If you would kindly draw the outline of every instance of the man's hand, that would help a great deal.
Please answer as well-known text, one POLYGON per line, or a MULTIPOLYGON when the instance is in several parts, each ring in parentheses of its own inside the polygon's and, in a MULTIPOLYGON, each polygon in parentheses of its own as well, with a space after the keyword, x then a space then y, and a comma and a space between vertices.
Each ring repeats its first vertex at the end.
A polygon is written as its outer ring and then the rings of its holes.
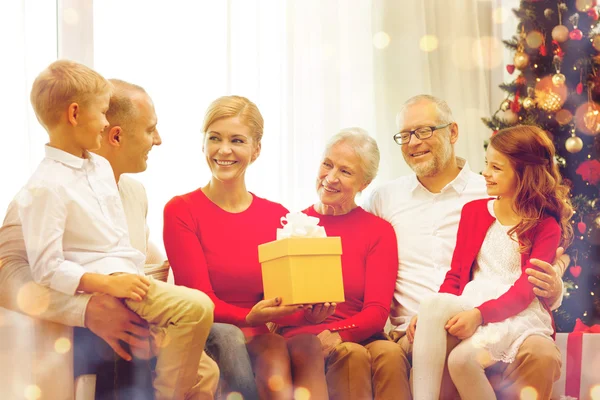
POLYGON ((456 337, 461 340, 467 339, 473 335, 478 327, 482 324, 483 320, 480 310, 476 308, 470 310, 461 312, 450 319, 447 323, 445 327, 448 333, 456 337))
POLYGON ((413 343, 414 341, 417 323, 418 318, 418 314, 412 317, 412 318, 407 329, 406 334, 409 341, 409 343, 413 343))
POLYGON ((250 325, 257 325, 275 321, 277 319, 284 316, 289 315, 300 310, 305 306, 301 305, 288 305, 284 306, 280 305, 282 299, 278 298, 269 299, 263 300, 254 305, 246 317, 246 322, 250 325))
POLYGON ((325 359, 329 357, 329 355, 333 352, 337 345, 343 342, 341 337, 338 332, 333 333, 329 330, 325 330, 318 334, 317 336, 321 342, 322 349, 323 355, 325 359))
POLYGON ((110 345, 110 346, 119 356, 128 361, 131 361, 132 357, 122 346, 121 341, 127 343, 132 347, 132 351, 137 357, 144 358, 143 355, 147 354, 149 359, 152 355, 150 349, 149 339, 150 333, 147 327, 147 323, 136 314, 131 311, 119 300, 111 296, 104 294, 98 294, 92 296, 87 306, 85 316, 85 326, 110 345))
POLYGON ((529 276, 528 281, 534 285, 533 292, 538 296, 547 299, 548 304, 554 304, 562 294, 563 286, 561 276, 564 271, 564 269, 557 264, 562 263, 561 258, 564 252, 563 248, 559 247, 556 252, 556 257, 552 265, 538 259, 530 259, 530 262, 543 270, 543 272, 530 268, 525 271, 529 276))
POLYGON ((118 298, 124 298, 131 299, 135 301, 141 301, 146 295, 149 289, 150 283, 149 279, 147 277, 139 275, 124 273, 126 274, 118 274, 109 276, 109 281, 106 293, 118 298))
POLYGON ((336 303, 330 303, 326 302, 307 306, 304 313, 304 317, 309 323, 314 324, 318 324, 326 320, 330 316, 334 314, 336 307, 336 303))

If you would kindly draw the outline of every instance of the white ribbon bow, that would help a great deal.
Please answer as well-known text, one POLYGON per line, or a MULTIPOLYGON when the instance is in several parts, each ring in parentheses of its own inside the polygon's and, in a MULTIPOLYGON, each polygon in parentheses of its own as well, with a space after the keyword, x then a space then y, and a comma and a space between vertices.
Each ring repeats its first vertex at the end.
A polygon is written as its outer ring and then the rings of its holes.
POLYGON ((301 237, 316 238, 327 237, 324 227, 318 225, 319 219, 315 217, 312 217, 300 212, 295 213, 288 213, 285 217, 281 217, 280 221, 283 228, 277 229, 277 240, 293 237, 301 237))

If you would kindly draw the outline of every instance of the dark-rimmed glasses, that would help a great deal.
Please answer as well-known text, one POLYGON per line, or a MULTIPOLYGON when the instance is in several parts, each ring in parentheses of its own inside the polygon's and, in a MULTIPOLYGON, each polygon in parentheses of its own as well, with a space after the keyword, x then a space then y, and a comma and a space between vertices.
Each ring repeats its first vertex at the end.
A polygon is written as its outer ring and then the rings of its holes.
POLYGON ((424 140, 430 138, 435 130, 446 128, 452 124, 453 122, 449 123, 436 126, 424 127, 417 128, 413 130, 409 131, 405 131, 397 133, 393 136, 394 141, 399 145, 403 145, 409 143, 411 135, 415 135, 419 140, 424 140))

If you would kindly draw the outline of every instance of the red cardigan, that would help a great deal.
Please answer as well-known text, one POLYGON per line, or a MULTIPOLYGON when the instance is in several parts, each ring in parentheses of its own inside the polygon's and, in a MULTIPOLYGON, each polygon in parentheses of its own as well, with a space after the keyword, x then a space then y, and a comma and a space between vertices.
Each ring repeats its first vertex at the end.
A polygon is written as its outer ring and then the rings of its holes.
MULTIPOLYGON (((552 262, 561 237, 561 230, 556 220, 551 217, 546 217, 527 235, 532 238, 532 246, 530 251, 521 255, 521 262, 522 274, 508 291, 496 299, 488 301, 477 307, 481 312, 483 319, 483 324, 502 321, 526 309, 535 297, 532 284, 528 282, 528 275, 524 272, 528 268, 539 269, 529 262, 529 258, 536 258, 548 262, 552 262)), ((487 204, 490 199, 482 199, 469 202, 463 207, 457 235, 457 241, 452 260, 451 269, 447 274, 439 292, 460 295, 466 285, 472 278, 473 267, 488 230, 495 219, 488 211, 487 204)), ((542 301, 543 307, 552 315, 546 302, 542 301)))

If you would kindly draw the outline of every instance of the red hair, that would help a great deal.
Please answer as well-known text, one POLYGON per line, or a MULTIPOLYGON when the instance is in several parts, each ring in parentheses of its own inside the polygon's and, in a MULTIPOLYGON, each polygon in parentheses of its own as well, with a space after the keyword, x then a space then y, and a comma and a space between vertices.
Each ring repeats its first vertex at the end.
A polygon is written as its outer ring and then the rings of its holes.
POLYGON ((569 198, 569 188, 562 183, 562 179, 555 161, 555 147, 545 131, 538 127, 527 125, 518 125, 501 130, 490 139, 490 146, 507 157, 515 171, 517 182, 517 188, 513 203, 514 210, 522 221, 509 231, 509 235, 516 234, 520 242, 520 250, 523 254, 531 249, 530 231, 535 228, 541 219, 548 216, 553 217, 558 223, 562 231, 561 246, 566 247, 570 244, 573 236, 573 231, 570 221, 573 211, 569 198))

